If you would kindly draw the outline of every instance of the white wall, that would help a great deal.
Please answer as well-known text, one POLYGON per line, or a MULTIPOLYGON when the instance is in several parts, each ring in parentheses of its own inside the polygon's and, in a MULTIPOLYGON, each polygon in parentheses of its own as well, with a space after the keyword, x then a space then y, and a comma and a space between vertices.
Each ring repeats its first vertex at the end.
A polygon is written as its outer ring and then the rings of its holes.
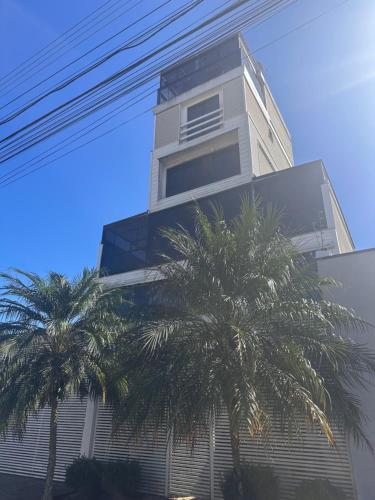
MULTIPOLYGON (((375 249, 371 249, 324 258, 317 261, 319 273, 325 276, 330 276, 341 282, 343 286, 326 292, 326 298, 351 308, 365 320, 375 325, 375 249)), ((375 500, 375 459, 369 449, 355 446, 352 442, 351 449, 353 471, 358 493, 358 500, 375 500)), ((369 419, 365 426, 366 433, 375 449, 375 386, 369 392, 358 388, 358 394, 362 403, 364 412, 369 419)), ((375 329, 369 328, 368 333, 355 333, 355 340, 366 344, 375 350, 375 329)))

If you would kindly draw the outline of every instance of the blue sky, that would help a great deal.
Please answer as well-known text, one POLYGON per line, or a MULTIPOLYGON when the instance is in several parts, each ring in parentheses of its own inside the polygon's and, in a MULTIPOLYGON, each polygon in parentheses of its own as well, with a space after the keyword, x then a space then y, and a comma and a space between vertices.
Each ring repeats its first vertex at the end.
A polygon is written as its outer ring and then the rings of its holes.
MULTIPOLYGON (((263 65, 267 79, 293 137, 295 164, 323 158, 358 249, 375 246, 375 163, 374 159, 375 111, 375 2, 371 0, 350 0, 342 4, 341 0, 300 0, 277 16, 245 33, 250 49, 257 49, 332 6, 339 6, 308 26, 256 53, 256 57, 263 65)), ((150 111, 126 126, 53 164, 0 190, 0 270, 16 267, 43 273, 52 269, 75 275, 83 266, 94 267, 103 224, 143 211, 147 208, 148 180, 153 131, 153 116, 150 111)), ((104 2, 100 0, 49 2, 45 0, 0 0, 0 75, 5 74, 104 2)), ((136 51, 132 55, 121 56, 64 94, 68 96, 105 76, 136 56, 136 51)), ((103 130, 132 117, 153 105, 156 99, 152 96, 133 109, 117 117, 103 130)), ((93 38, 86 44, 72 51, 38 76, 44 76, 79 54, 93 43, 93 38)), ((31 158, 50 145, 53 141, 1 166, 5 172, 31 158)), ((121 27, 126 21, 126 15, 95 36, 96 43, 121 27)), ((146 0, 127 17, 137 17, 157 2, 146 0)), ((55 101, 51 100, 38 107, 39 112, 47 110, 55 101)), ((150 42, 149 47, 164 40, 164 34, 150 42)), ((209 6, 221 5, 223 0, 209 0, 209 6)), ((201 14, 197 12, 190 15, 191 22, 201 14)), ((181 27, 175 24, 169 33, 181 27)), ((29 80, 24 88, 37 80, 29 80)), ((0 135, 9 130, 5 126, 0 135)))

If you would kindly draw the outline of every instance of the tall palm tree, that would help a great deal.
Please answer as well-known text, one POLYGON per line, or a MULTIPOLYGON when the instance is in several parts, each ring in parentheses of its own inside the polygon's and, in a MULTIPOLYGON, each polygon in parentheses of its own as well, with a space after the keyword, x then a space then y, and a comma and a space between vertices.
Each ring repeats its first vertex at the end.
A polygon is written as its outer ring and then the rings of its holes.
POLYGON ((0 432, 13 430, 22 437, 29 415, 46 407, 50 407, 49 451, 47 472, 43 496, 43 500, 51 500, 54 473, 56 461, 58 413, 60 403, 72 396, 99 396, 111 400, 122 397, 126 390, 126 382, 123 377, 112 379, 115 341, 124 329, 124 320, 118 315, 119 292, 107 290, 99 283, 96 271, 85 270, 76 278, 70 281, 64 275, 53 272, 44 277, 18 270, 11 274, 1 274, 0 323, 0 432))
POLYGON ((305 420, 321 427, 331 445, 335 442, 332 422, 337 418, 357 440, 366 440, 362 427, 361 409, 353 392, 354 384, 364 383, 375 371, 375 354, 366 347, 349 339, 347 334, 366 326, 351 310, 323 299, 322 288, 338 285, 334 281, 317 275, 313 260, 300 255, 290 240, 280 230, 281 214, 271 208, 262 211, 258 202, 253 207, 244 199, 240 215, 230 222, 225 222, 221 207, 214 207, 209 218, 197 208, 195 228, 192 235, 182 227, 162 231, 172 250, 159 270, 162 279, 154 290, 152 303, 144 310, 138 331, 126 338, 134 348, 126 363, 129 376, 129 392, 124 405, 118 407, 117 417, 120 421, 126 418, 140 429, 149 422, 172 429, 175 439, 187 438, 193 439, 206 429, 212 416, 224 412, 228 414, 233 465, 239 475, 240 460, 240 428, 244 424, 251 436, 266 434, 277 419, 288 432, 298 431, 305 420))

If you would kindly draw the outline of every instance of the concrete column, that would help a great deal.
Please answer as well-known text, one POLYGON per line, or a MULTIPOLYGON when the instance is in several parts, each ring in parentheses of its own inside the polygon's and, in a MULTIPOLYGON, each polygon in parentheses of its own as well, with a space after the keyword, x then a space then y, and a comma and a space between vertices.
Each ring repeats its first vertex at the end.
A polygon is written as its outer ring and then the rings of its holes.
POLYGON ((82 435, 80 454, 88 458, 92 458, 93 457, 96 426, 98 407, 98 401, 91 398, 88 398, 86 406, 86 412, 85 416, 84 427, 82 435))

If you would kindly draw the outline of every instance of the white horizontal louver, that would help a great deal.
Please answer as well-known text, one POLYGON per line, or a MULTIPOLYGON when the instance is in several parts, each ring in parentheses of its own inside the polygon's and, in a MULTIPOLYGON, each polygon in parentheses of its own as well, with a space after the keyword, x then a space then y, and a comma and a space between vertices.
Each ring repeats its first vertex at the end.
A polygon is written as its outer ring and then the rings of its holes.
POLYGON ((216 418, 214 431, 215 435, 214 464, 214 498, 217 499, 222 498, 221 487, 222 478, 224 472, 232 467, 231 449, 230 444, 229 427, 227 418, 221 417, 216 418))
MULTIPOLYGON (((46 473, 48 457, 49 427, 50 410, 46 408, 36 414, 29 417, 25 434, 21 441, 17 438, 9 434, 4 438, 0 438, 0 472, 39 478, 44 478, 46 473)), ((64 480, 66 468, 80 453, 81 442, 86 408, 86 401, 81 402, 78 398, 73 398, 61 404, 59 410, 57 456, 55 475, 55 480, 64 480)))
MULTIPOLYGON (((280 479, 281 495, 282 500, 294 500, 295 489, 303 479, 326 478, 345 492, 348 500, 354 500, 355 496, 347 446, 344 434, 337 429, 335 433, 336 441, 336 448, 329 447, 326 438, 318 431, 304 426, 301 432, 301 436, 289 439, 280 431, 273 429, 269 435, 267 444, 260 440, 252 439, 244 429, 241 433, 241 458, 251 463, 268 465, 272 467, 275 473, 280 479)), ((215 498, 222 499, 220 484, 223 473, 232 466, 228 419, 223 415, 216 423, 215 432, 215 440, 216 444, 214 458, 215 484, 215 498)))
MULTIPOLYGON (((216 420, 211 439, 211 449, 209 436, 203 436, 197 441, 193 450, 184 444, 178 444, 168 451, 166 431, 157 433, 151 430, 136 441, 132 436, 130 429, 125 426, 119 434, 112 437, 112 412, 109 407, 99 404, 97 415, 94 446, 94 456, 101 460, 132 459, 138 460, 142 466, 143 478, 142 491, 164 496, 168 477, 168 493, 176 495, 196 496, 201 499, 209 499, 211 492, 211 482, 215 488, 212 497, 218 500, 222 498, 221 483, 223 473, 230 468, 232 463, 228 420, 224 414, 216 420), (213 481, 211 481, 211 471, 213 471, 213 481), (167 475, 167 463, 169 470, 167 475)), ((251 439, 245 429, 241 433, 241 457, 251 463, 271 465, 280 480, 282 500, 294 500, 294 492, 296 487, 303 479, 328 478, 345 492, 348 500, 355 500, 349 457, 345 437, 341 431, 335 431, 337 448, 329 448, 325 437, 321 433, 306 427, 301 431, 301 437, 288 440, 276 427, 271 431, 267 445, 262 441, 251 439)), ((11 436, 0 441, 0 472, 43 478, 46 472, 48 449, 49 410, 45 409, 29 419, 26 433, 23 440, 19 441, 11 436)), ((59 417, 57 462, 55 478, 63 481, 66 467, 80 452, 86 405, 76 398, 61 405, 59 417)))
POLYGON ((201 499, 205 499, 210 498, 210 445, 209 434, 198 438, 192 450, 191 446, 184 443, 179 444, 173 447, 171 455, 170 469, 170 481, 169 490, 171 494, 178 496, 194 496, 201 499))
POLYGON ((125 424, 118 434, 112 436, 112 412, 111 408, 102 404, 99 404, 97 415, 94 450, 94 456, 100 460, 122 460, 133 459, 140 462, 142 469, 142 491, 160 495, 165 495, 167 441, 166 432, 161 432, 156 433, 151 430, 140 438, 133 440, 131 430, 125 424))

